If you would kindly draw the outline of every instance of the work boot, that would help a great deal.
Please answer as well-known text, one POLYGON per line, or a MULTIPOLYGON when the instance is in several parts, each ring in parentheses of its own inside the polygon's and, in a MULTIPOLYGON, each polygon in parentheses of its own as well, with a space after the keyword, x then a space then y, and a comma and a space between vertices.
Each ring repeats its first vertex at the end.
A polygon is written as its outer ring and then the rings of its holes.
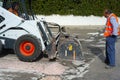
POLYGON ((108 65, 104 67, 107 69, 111 69, 115 67, 116 66, 112 66, 108 65))

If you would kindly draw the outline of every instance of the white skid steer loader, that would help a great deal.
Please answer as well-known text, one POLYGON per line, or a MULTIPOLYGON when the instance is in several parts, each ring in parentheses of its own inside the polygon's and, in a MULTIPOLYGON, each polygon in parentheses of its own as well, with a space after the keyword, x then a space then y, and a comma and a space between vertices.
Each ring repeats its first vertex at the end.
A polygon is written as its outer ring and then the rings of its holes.
MULTIPOLYGON (((75 41, 67 41, 67 43, 61 44, 63 46, 59 46, 59 45, 61 41, 60 40, 59 42, 60 38, 61 31, 59 31, 56 37, 53 37, 53 36, 48 26, 47 22, 38 20, 33 14, 32 12, 28 14, 27 11, 26 5, 25 4, 25 0, 18 0, 22 8, 20 8, 21 10, 21 14, 20 16, 16 16, 16 15, 8 11, 7 9, 10 5, 13 0, 0 0, 0 51, 1 53, 3 49, 13 49, 16 54, 20 60, 27 62, 29 62, 36 61, 40 56, 42 54, 46 52, 47 52, 50 58, 54 58, 56 54, 55 53, 57 52, 61 54, 69 54, 66 52, 69 47, 64 48, 63 45, 68 46, 70 45, 70 52, 73 51, 74 51, 74 57, 77 52, 81 52, 79 47, 76 47, 79 49, 73 50, 72 49, 72 44, 74 44, 74 46, 80 46, 77 44, 73 42, 75 41), (62 50, 65 49, 67 49, 66 50, 62 50), (59 49, 60 47, 60 51, 59 49), (9 6, 8 5, 9 3, 9 6)), ((27 0, 29 1, 29 6, 32 6, 31 5, 31 0, 27 0)), ((60 30, 60 26, 56 24, 54 24, 54 26, 58 26, 60 30)), ((32 8, 30 7, 29 10, 31 11, 32 8)), ((61 40, 64 41, 66 40, 61 40)))

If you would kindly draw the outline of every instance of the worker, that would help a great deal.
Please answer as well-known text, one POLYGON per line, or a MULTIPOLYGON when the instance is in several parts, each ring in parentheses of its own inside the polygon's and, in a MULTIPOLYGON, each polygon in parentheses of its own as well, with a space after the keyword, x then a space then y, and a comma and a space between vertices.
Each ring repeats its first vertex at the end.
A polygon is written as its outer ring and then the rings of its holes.
POLYGON ((19 3, 17 2, 13 2, 11 6, 8 10, 9 11, 18 16, 19 16, 18 11, 19 7, 19 3))
POLYGON ((118 34, 118 26, 119 28, 118 17, 113 13, 112 12, 112 11, 108 9, 107 8, 104 12, 104 15, 106 19, 107 17, 106 25, 104 33, 104 37, 106 37, 106 56, 105 63, 108 65, 104 68, 108 69, 112 69, 111 68, 115 67, 116 63, 115 65, 115 44, 118 34))

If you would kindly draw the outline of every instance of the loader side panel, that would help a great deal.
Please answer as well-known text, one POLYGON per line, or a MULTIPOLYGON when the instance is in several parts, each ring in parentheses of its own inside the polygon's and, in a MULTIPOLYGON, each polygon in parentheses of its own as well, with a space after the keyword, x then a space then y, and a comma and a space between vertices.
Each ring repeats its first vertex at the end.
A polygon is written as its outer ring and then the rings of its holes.
POLYGON ((0 34, 0 39, 2 42, 4 48, 7 49, 13 49, 14 48, 14 44, 17 39, 18 38, 22 35, 28 34, 29 33, 22 29, 9 29, 0 34))

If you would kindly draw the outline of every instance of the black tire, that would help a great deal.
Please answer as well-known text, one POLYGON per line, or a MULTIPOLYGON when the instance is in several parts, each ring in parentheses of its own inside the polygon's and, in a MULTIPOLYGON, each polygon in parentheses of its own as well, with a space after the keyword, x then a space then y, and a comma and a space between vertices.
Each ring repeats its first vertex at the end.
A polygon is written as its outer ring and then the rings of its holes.
POLYGON ((42 52, 42 49, 40 41, 34 36, 32 35, 24 35, 20 37, 16 40, 14 50, 16 54, 21 61, 30 62, 32 62, 38 59, 42 52))
POLYGON ((0 39, 0 55, 2 53, 3 45, 2 46, 2 41, 0 39))

